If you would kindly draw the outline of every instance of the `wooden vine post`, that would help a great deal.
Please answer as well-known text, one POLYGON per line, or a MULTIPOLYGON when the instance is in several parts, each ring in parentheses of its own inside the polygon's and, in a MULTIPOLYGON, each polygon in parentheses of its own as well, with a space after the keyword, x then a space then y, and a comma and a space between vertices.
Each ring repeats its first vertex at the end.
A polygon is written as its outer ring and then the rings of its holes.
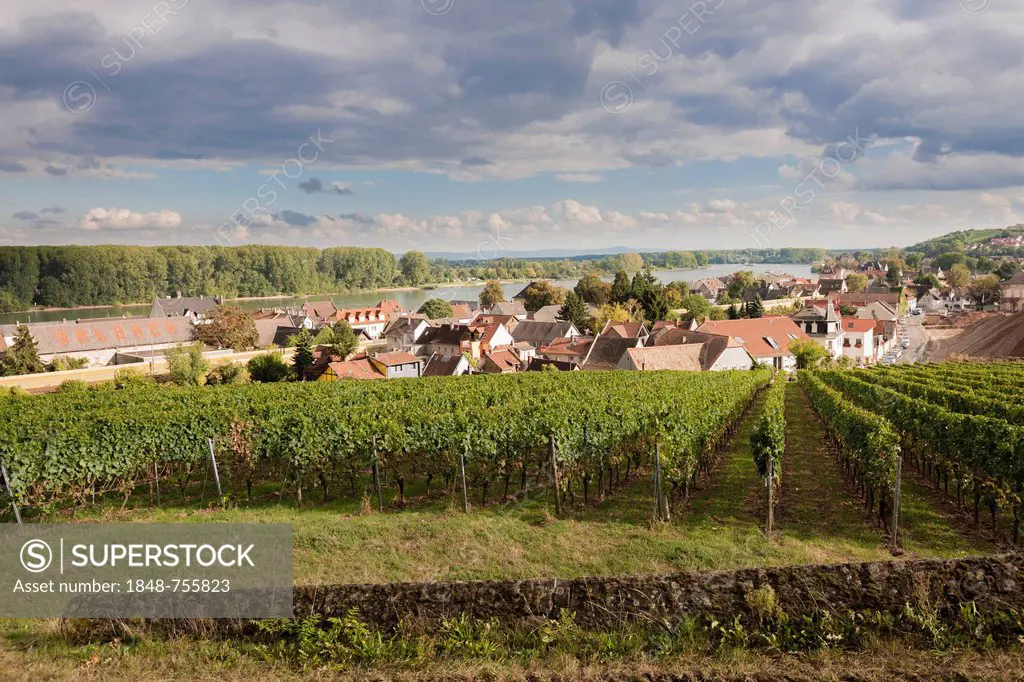
POLYGON ((379 463, 379 458, 377 446, 376 436, 373 437, 373 454, 372 467, 373 483, 378 505, 378 512, 383 512, 383 507, 382 490, 379 463))
POLYGON ((223 496, 218 467, 214 452, 214 444, 212 438, 208 438, 208 445, 211 463, 218 496, 218 501, 223 501, 223 496))
POLYGON ((901 454, 897 454, 896 459, 896 478, 892 498, 892 519, 891 548, 893 552, 897 552, 899 548, 898 535, 898 523, 901 507, 901 492, 902 464, 903 458, 901 454))
POLYGON ((10 479, 4 463, 0 462, 0 472, 3 476, 6 491, 11 500, 12 507, 18 526, 22 525, 22 521, 19 509, 10 483, 10 479))
POLYGON ((562 516, 563 512, 560 484, 560 478, 557 463, 556 443, 554 434, 550 434, 550 459, 554 488, 556 515, 562 516))
POLYGON ((467 483, 466 476, 466 456, 469 446, 469 440, 467 439, 463 450, 460 454, 460 471, 461 487, 463 503, 463 509, 465 513, 469 513, 469 504, 467 483))
POLYGON ((660 521, 666 521, 670 520, 666 502, 664 498, 661 461, 660 452, 660 442, 655 447, 654 477, 655 495, 655 520, 660 521))
POLYGON ((767 490, 767 496, 768 506, 767 513, 766 534, 770 536, 773 530, 774 512, 774 455, 768 456, 768 476, 766 480, 767 490))

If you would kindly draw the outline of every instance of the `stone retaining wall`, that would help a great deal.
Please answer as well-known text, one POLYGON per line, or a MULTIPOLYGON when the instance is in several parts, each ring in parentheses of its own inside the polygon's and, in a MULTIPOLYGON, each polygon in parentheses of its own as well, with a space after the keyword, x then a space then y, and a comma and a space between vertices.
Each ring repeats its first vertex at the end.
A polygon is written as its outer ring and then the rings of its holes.
POLYGON ((748 611, 747 595, 766 584, 774 588, 780 608, 793 615, 822 609, 900 611, 906 603, 931 605, 943 609, 971 600, 987 611, 1009 608, 1024 609, 1024 555, 944 560, 924 560, 833 565, 815 565, 708 572, 684 572, 669 575, 509 581, 407 583, 297 587, 295 593, 295 616, 339 616, 356 607, 364 621, 389 625, 403 619, 435 620, 464 613, 477 618, 511 622, 534 618, 557 618, 562 608, 576 613, 578 622, 604 626, 619 621, 677 619, 686 615, 703 614, 721 616, 748 611))

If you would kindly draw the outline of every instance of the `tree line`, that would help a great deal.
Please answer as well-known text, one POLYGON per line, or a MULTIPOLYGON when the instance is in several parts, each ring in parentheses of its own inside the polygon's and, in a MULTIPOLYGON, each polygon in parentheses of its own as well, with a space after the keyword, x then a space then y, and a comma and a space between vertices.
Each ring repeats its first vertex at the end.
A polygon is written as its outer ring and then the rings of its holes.
POLYGON ((221 295, 228 297, 254 297, 332 293, 406 285, 489 279, 578 278, 588 272, 611 275, 623 267, 624 258, 638 261, 634 271, 644 267, 690 268, 720 262, 810 262, 825 255, 821 249, 789 249, 754 251, 669 252, 570 259, 533 259, 503 258, 456 261, 429 258, 419 251, 410 251, 399 257, 385 249, 348 247, 317 248, 254 245, 235 247, 209 246, 22 246, 0 247, 0 312, 22 311, 33 306, 64 307, 141 303, 163 296, 221 295))

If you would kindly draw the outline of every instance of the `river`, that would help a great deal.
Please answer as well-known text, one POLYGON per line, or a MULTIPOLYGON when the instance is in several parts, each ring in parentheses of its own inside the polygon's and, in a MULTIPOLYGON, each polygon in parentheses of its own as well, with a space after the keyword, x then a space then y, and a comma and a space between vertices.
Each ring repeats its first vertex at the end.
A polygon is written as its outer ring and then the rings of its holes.
MULTIPOLYGON (((429 298, 439 298, 450 300, 476 300, 483 287, 483 282, 466 285, 447 285, 429 289, 414 289, 394 291, 371 291, 358 293, 265 299, 247 299, 230 302, 246 310, 256 310, 262 307, 300 307, 304 302, 331 299, 339 307, 371 307, 384 298, 397 300, 406 310, 416 310, 429 298)), ((0 314, 0 324, 85 319, 128 316, 148 316, 152 304, 95 307, 66 310, 51 310, 0 314)), ((770 272, 787 273, 797 277, 811 277, 811 264, 765 264, 750 266, 731 264, 712 264, 705 268, 697 269, 655 270, 655 274, 661 282, 690 281, 729 274, 742 269, 752 269, 759 274, 770 272)), ((525 281, 502 284, 506 298, 510 299, 526 285, 525 281)), ((577 280, 557 280, 556 286, 573 288, 577 280)), ((611 281, 614 277, 606 276, 601 279, 611 281)))

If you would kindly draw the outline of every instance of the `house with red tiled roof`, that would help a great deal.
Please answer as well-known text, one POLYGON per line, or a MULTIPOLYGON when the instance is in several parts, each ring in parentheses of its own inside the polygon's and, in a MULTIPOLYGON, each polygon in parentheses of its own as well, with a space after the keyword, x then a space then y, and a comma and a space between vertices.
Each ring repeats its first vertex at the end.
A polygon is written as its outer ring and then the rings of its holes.
POLYGON ((481 362, 479 366, 482 373, 498 373, 502 374, 515 373, 521 371, 522 365, 519 355, 510 349, 501 349, 499 350, 492 350, 484 353, 481 362))
POLYGON ((647 328, 644 323, 635 321, 620 323, 613 323, 609 322, 605 327, 604 334, 619 338, 628 339, 646 338, 649 333, 647 328))
POLYGON ((580 366, 589 352, 591 344, 595 341, 593 337, 574 337, 570 338, 557 338, 546 346, 541 347, 538 351, 539 355, 546 359, 560 362, 573 363, 580 366))
POLYGON ((859 365, 873 364, 876 360, 875 341, 875 333, 876 321, 872 319, 858 319, 849 317, 843 319, 842 324, 843 336, 843 355, 852 359, 859 365))
POLYGON ((796 369, 796 359, 788 347, 791 342, 797 340, 810 340, 809 336, 787 316, 735 320, 707 321, 696 331, 726 337, 730 348, 742 348, 756 363, 769 365, 778 370, 791 371, 796 369))
POLYGON ((323 382, 337 381, 347 379, 367 380, 378 379, 386 379, 385 375, 379 371, 369 358, 364 356, 344 362, 331 362, 317 380, 323 382))

